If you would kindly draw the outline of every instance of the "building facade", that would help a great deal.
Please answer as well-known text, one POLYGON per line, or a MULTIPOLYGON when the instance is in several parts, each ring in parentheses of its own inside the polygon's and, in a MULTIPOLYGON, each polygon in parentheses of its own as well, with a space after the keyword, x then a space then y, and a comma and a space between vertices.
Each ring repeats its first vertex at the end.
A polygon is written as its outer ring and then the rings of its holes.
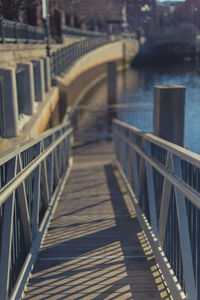
MULTIPOLYGON (((93 0, 49 0, 51 25, 51 30, 53 35, 59 35, 59 27, 66 25, 79 28, 104 32, 110 31, 112 33, 119 33, 123 30, 122 28, 123 20, 126 20, 127 28, 129 32, 135 32, 140 30, 147 31, 152 30, 156 17, 156 9, 155 0, 99 0, 101 1, 93 0)), ((24 0, 26 4, 24 9, 18 12, 18 21, 39 27, 43 26, 42 17, 42 0, 24 0)))
MULTIPOLYGON (((148 30, 153 30, 153 27, 155 23, 156 17, 156 1, 154 0, 126 0, 127 16, 127 21, 129 26, 129 30, 130 32, 142 30, 146 32, 146 34, 148 30)), ((121 12, 122 9, 124 0, 118 0, 118 4, 121 12)))
POLYGON ((198 0, 185 0, 187 1, 183 2, 176 7, 174 13, 174 17, 176 24, 180 25, 186 24, 184 25, 188 24, 188 28, 190 23, 191 28, 192 26, 197 29, 200 29, 200 1, 198 0))

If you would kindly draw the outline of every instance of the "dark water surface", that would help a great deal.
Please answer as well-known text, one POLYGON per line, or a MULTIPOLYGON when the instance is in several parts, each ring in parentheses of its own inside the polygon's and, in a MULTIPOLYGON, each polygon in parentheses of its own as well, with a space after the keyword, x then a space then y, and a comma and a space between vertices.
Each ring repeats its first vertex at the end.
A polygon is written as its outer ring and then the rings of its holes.
POLYGON ((185 121, 185 145, 191 150, 200 154, 200 74, 197 73, 195 66, 188 63, 179 63, 163 66, 149 67, 145 67, 138 69, 130 69, 120 73, 118 76, 118 96, 119 102, 135 104, 142 104, 142 105, 137 112, 129 110, 118 116, 123 119, 128 123, 138 127, 145 131, 152 131, 153 115, 153 87, 156 85, 184 85, 186 88, 186 98, 185 121))

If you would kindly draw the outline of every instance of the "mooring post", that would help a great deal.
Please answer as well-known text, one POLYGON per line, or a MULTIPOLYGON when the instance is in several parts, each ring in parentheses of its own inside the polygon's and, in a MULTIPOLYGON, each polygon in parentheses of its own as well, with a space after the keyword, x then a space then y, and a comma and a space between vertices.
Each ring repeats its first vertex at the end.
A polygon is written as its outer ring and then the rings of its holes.
POLYGON ((180 146, 184 146, 184 130, 185 108, 185 86, 167 85, 169 86, 155 86, 154 89, 154 134, 159 137, 176 144, 180 146))

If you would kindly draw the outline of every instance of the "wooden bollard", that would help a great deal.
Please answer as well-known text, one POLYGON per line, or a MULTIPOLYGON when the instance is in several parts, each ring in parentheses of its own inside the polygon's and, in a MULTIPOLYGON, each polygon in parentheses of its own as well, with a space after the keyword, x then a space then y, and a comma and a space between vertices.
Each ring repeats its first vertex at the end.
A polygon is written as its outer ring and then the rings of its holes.
POLYGON ((154 89, 154 134, 159 137, 176 144, 180 146, 184 146, 184 130, 185 108, 185 86, 168 85, 170 86, 155 86, 154 89))

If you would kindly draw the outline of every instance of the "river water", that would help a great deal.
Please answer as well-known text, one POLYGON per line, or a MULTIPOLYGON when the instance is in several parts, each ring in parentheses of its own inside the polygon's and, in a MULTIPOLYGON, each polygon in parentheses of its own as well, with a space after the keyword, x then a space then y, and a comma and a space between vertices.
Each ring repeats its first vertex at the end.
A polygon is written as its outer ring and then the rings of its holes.
POLYGON ((125 112, 120 112, 118 117, 130 124, 139 127, 144 131, 151 132, 153 127, 153 89, 155 85, 184 85, 186 89, 185 125, 185 131, 184 142, 185 146, 192 151, 200 154, 200 74, 196 71, 196 67, 189 63, 177 63, 175 64, 170 64, 163 66, 151 66, 134 69, 129 69, 123 72, 118 75, 118 101, 121 103, 135 104, 140 106, 139 111, 135 112, 135 109, 129 109, 125 112))

